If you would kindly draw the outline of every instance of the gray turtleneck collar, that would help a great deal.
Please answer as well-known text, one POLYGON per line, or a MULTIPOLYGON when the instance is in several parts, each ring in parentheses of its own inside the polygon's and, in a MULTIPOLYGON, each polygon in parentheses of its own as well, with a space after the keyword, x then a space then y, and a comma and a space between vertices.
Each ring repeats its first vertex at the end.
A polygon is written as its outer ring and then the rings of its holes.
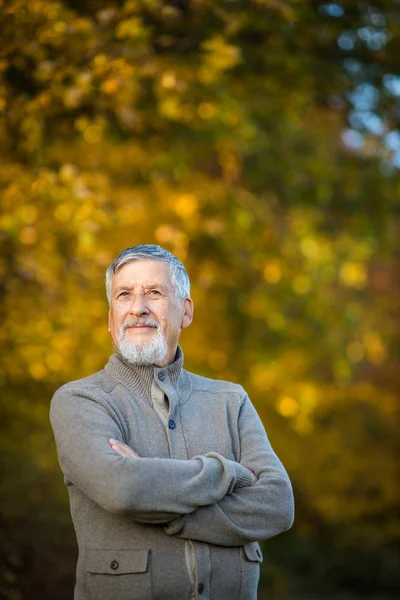
POLYGON ((148 401, 151 399, 151 386, 155 379, 161 388, 172 388, 178 393, 178 386, 182 402, 185 401, 190 394, 188 378, 183 376, 183 365, 184 357, 182 349, 178 346, 174 362, 163 367, 159 367, 152 365, 133 365, 127 362, 116 348, 117 353, 111 356, 105 368, 106 372, 122 383, 131 390, 133 394, 148 401))

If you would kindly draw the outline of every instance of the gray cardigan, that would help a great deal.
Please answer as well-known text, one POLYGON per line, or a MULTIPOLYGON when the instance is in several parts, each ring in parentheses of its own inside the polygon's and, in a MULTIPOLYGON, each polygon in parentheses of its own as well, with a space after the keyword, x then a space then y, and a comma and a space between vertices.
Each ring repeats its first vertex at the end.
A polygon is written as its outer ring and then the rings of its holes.
POLYGON ((59 461, 70 496, 71 511, 79 548, 75 600, 188 600, 193 592, 185 560, 185 540, 192 540, 196 561, 195 596, 202 600, 255 600, 262 556, 257 540, 266 539, 289 528, 293 520, 293 493, 287 473, 271 447, 262 424, 242 386, 198 376, 183 370, 183 354, 179 347, 176 362, 166 367, 130 366, 114 353, 103 370, 87 378, 69 383, 60 388, 53 397, 50 414, 58 451, 59 461), (151 401, 151 385, 155 380, 169 400, 169 429, 165 428, 151 401), (108 444, 109 437, 120 440, 132 447, 140 457, 133 459, 117 455, 108 444), (247 467, 251 467, 259 478, 255 484, 247 467))

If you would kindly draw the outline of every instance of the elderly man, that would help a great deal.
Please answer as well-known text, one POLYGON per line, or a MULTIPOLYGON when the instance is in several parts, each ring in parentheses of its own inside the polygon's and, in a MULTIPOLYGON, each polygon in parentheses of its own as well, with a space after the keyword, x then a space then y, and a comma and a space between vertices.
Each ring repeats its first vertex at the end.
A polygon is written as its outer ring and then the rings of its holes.
POLYGON ((183 370, 183 354, 178 342, 181 330, 191 325, 193 313, 189 279, 182 263, 172 254, 158 246, 143 245, 125 249, 107 269, 106 284, 110 306, 109 327, 115 350, 104 369, 91 376, 65 385, 56 392, 51 404, 51 420, 55 435, 60 463, 70 495, 71 511, 79 548, 75 600, 255 600, 262 556, 258 541, 275 535, 289 528, 293 520, 293 497, 290 482, 284 468, 272 449, 260 420, 242 386, 205 378, 183 370))

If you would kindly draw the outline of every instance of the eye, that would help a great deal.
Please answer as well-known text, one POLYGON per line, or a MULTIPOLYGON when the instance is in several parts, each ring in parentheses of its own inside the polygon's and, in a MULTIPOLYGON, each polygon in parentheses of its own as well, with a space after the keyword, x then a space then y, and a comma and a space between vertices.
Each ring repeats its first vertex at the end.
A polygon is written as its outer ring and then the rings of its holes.
POLYGON ((118 296, 119 299, 121 296, 127 296, 130 294, 126 291, 121 292, 118 296))
POLYGON ((159 296, 161 295, 160 291, 156 289, 153 289, 149 291, 149 295, 154 296, 159 296))

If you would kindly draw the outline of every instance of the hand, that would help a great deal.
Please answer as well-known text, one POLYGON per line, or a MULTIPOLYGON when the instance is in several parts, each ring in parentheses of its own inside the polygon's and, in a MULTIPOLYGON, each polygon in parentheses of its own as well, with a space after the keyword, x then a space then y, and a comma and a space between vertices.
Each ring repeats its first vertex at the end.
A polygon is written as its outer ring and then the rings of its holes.
POLYGON ((109 440, 110 447, 121 456, 125 457, 134 458, 138 458, 139 456, 134 450, 127 445, 120 441, 115 440, 111 438, 109 440))
POLYGON ((251 468, 246 466, 247 465, 243 465, 249 470, 252 475, 253 478, 252 483, 252 484, 258 481, 258 478, 255 473, 251 468))

